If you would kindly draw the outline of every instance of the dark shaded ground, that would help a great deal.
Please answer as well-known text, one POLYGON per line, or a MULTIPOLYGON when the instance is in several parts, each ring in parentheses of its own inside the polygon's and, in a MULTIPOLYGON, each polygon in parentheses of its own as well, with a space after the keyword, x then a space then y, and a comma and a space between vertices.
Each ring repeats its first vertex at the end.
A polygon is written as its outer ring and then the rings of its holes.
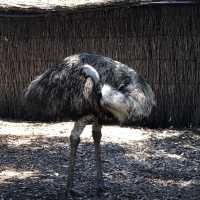
MULTIPOLYGON (((117 199, 156 200, 200 200, 200 135, 197 131, 185 130, 166 130, 136 129, 144 133, 144 137, 134 140, 127 137, 127 140, 121 140, 112 142, 112 138, 103 138, 102 144, 104 171, 104 177, 108 190, 100 197, 95 196, 95 175, 94 150, 91 138, 83 140, 78 150, 78 155, 76 169, 75 188, 82 191, 83 195, 79 197, 68 197, 68 199, 104 199, 113 200, 117 199)), ((47 137, 51 129, 50 125, 32 124, 15 123, 13 129, 9 130, 12 124, 1 122, 0 127, 0 199, 12 200, 47 199, 58 200, 67 199, 64 195, 66 188, 67 176, 69 143, 68 138, 70 130, 65 126, 64 130, 52 128, 53 135, 47 137), (48 126, 47 132, 40 133, 41 127, 45 130, 48 126), (65 137, 63 132, 67 130, 65 137), (35 131, 30 132, 31 128, 35 131), (27 129, 28 134, 25 133, 27 129)), ((134 129, 130 129, 130 133, 126 134, 134 134, 134 129)), ((72 124, 65 124, 71 126, 72 124)))

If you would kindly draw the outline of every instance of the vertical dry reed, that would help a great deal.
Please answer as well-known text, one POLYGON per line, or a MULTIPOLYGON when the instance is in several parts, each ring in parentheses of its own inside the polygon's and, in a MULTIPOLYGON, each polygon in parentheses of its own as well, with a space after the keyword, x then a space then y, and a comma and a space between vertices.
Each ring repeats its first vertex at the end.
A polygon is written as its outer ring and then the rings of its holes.
POLYGON ((148 121, 148 125, 165 126, 175 125, 178 126, 188 126, 199 123, 200 114, 200 81, 200 6, 155 6, 107 9, 101 10, 93 10, 85 12, 69 13, 65 15, 53 14, 46 17, 24 18, 16 18, 0 17, 0 117, 22 117, 23 113, 21 107, 20 96, 24 88, 29 84, 33 77, 41 73, 49 66, 54 63, 58 63, 65 57, 72 54, 82 52, 91 52, 105 55, 113 58, 130 65, 142 74, 147 79, 153 87, 157 96, 158 106, 152 116, 148 121))

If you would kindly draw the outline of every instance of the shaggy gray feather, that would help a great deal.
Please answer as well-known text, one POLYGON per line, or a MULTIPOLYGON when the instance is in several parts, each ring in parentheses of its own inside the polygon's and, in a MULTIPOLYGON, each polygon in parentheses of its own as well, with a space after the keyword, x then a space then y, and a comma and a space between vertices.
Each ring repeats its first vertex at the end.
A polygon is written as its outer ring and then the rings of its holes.
POLYGON ((97 117, 99 121, 104 121, 108 118, 113 118, 118 120, 121 124, 129 122, 130 123, 141 119, 148 116, 151 112, 152 108, 155 104, 155 96, 149 84, 137 73, 126 65, 103 56, 86 53, 80 53, 82 54, 73 55, 65 58, 63 63, 59 65, 51 67, 35 79, 31 83, 25 92, 25 103, 27 114, 34 119, 43 120, 57 120, 70 119, 75 120, 81 117, 89 114, 93 114, 97 117), (80 80, 80 75, 84 66, 88 69, 83 71, 88 75, 85 81, 80 80))

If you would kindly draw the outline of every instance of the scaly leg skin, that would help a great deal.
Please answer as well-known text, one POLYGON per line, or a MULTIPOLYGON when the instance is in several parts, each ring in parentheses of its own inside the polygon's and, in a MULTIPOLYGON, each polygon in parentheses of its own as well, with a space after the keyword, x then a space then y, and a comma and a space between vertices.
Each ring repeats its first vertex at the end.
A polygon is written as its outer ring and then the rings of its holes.
POLYGON ((76 191, 72 189, 73 185, 74 172, 76 156, 77 149, 80 142, 80 136, 85 127, 94 117, 89 115, 87 116, 82 118, 76 122, 75 123, 73 128, 71 132, 70 139, 70 147, 69 164, 68 173, 67 190, 67 196, 70 192, 73 195, 79 195, 78 193, 82 194, 81 193, 81 192, 76 191))
POLYGON ((100 195, 105 189, 105 188, 103 177, 102 170, 101 153, 101 148, 100 144, 102 133, 101 135, 101 130, 102 126, 96 121, 95 121, 92 126, 92 134, 94 142, 95 148, 95 156, 96 162, 97 178, 97 195, 100 195))

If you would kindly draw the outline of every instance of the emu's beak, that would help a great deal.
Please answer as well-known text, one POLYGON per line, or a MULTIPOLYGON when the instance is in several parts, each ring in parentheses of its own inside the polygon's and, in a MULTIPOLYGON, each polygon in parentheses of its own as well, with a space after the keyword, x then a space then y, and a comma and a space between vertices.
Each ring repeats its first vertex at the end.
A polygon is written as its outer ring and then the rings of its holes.
POLYGON ((80 80, 85 81, 86 79, 82 74, 80 77, 80 80))

